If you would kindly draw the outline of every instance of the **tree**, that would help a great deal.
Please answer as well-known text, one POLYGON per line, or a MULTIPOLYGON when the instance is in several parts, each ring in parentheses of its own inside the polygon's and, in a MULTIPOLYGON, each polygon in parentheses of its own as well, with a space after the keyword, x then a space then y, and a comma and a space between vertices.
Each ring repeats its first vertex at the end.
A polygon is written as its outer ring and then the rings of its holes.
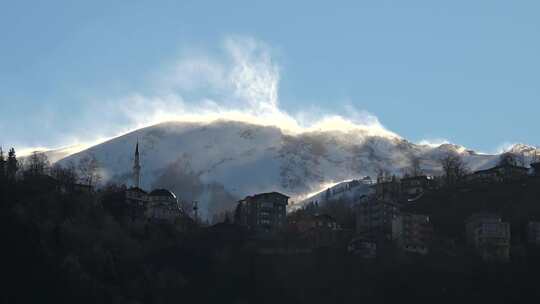
POLYGON ((382 182, 387 181, 390 176, 390 172, 386 169, 381 167, 377 169, 377 181, 378 183, 382 182))
POLYGON ((331 192, 330 188, 327 188, 327 189, 325 193, 325 201, 327 202, 329 201, 331 196, 331 192))
POLYGON ((91 187, 97 185, 101 179, 100 166, 98 161, 94 155, 88 154, 79 159, 78 166, 79 176, 82 183, 91 187))
POLYGON ((424 175, 424 172, 421 167, 421 160, 420 158, 416 156, 412 156, 411 159, 410 163, 410 167, 405 170, 405 175, 408 176, 412 177, 416 177, 424 175))
POLYGON ((29 177, 33 177, 47 174, 50 168, 50 164, 46 155, 38 152, 34 152, 26 159, 23 174, 25 178, 29 177))
POLYGON ((16 153, 14 148, 11 148, 8 153, 8 158, 6 164, 6 175, 9 181, 14 181, 18 170, 19 168, 18 162, 16 157, 16 153))
POLYGON ((456 153, 450 152, 442 157, 441 157, 439 161, 442 167, 443 171, 443 179, 446 185, 453 185, 460 181, 467 173, 468 169, 465 164, 460 155, 456 153))
POLYGON ((57 163, 51 169, 51 174, 60 184, 69 189, 79 180, 76 167, 74 163, 71 160, 65 167, 57 163))
POLYGON ((3 151, 1 147, 0 148, 0 182, 3 182, 5 178, 6 174, 6 160, 5 160, 3 151))

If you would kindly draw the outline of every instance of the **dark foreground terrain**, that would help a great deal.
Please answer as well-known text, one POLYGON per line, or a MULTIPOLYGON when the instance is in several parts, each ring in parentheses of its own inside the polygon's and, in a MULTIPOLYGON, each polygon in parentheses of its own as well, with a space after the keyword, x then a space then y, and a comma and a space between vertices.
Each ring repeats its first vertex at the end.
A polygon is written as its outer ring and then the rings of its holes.
MULTIPOLYGON (((511 263, 488 264, 469 254, 448 254, 436 251, 426 256, 401 259, 389 254, 370 261, 348 254, 344 248, 321 249, 308 253, 286 254, 259 254, 257 248, 258 244, 250 240, 241 228, 229 223, 203 227, 192 224, 157 224, 127 219, 117 205, 119 189, 112 186, 98 192, 59 191, 45 181, 30 179, 3 184, 1 189, 2 277, 1 303, 353 303, 427 302, 448 303, 462 302, 471 303, 535 303, 539 295, 540 255, 536 249, 513 244, 511 263)), ((462 224, 460 218, 491 201, 512 223, 537 212, 538 184, 510 185, 507 190, 469 189, 453 196, 449 193, 434 195, 438 203, 415 207, 432 214, 441 234, 460 237, 462 224), (487 199, 478 197, 478 193, 487 193, 487 199)))

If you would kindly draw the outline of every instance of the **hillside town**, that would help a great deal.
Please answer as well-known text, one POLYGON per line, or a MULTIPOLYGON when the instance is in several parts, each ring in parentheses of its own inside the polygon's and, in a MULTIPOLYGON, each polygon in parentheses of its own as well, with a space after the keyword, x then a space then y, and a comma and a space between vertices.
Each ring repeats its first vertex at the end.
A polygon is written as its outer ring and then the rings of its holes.
MULTIPOLYGON (((283 265, 299 259, 308 260, 316 259, 319 263, 352 261, 374 273, 390 267, 402 267, 435 261, 461 268, 473 263, 489 270, 505 264, 536 260, 540 251, 540 161, 534 154, 529 165, 519 161, 519 157, 510 153, 502 154, 496 167, 470 173, 458 155, 448 155, 441 159, 442 175, 426 176, 417 160, 400 176, 381 173, 376 179, 362 177, 325 190, 298 208, 291 208, 290 197, 278 192, 255 193, 238 200, 234 209, 225 212, 211 222, 199 216, 197 202, 182 201, 182 193, 176 194, 167 189, 142 189, 140 185, 142 164, 140 159, 139 144, 134 144, 131 185, 108 185, 96 187, 100 178, 96 159, 83 159, 78 166, 64 167, 49 164, 44 154, 35 153, 21 161, 17 159, 13 148, 6 157, 0 150, 0 174, 2 181, 2 207, 5 225, 33 226, 43 247, 36 249, 47 256, 59 258, 68 280, 74 271, 78 289, 82 275, 89 276, 94 270, 83 270, 81 263, 91 263, 98 255, 111 263, 102 275, 113 276, 107 280, 120 280, 116 263, 132 263, 138 260, 145 266, 152 255, 161 256, 162 268, 171 257, 163 254, 169 250, 196 264, 202 262, 194 257, 201 254, 222 267, 228 263, 253 270, 255 263, 273 263, 286 259, 283 265), (82 247, 96 255, 84 261, 87 253, 76 254, 82 247), (119 262, 134 253, 133 262, 119 262), (82 244, 91 241, 87 238, 98 240, 100 245, 82 244), (106 241, 110 237, 119 239, 120 243, 106 241)), ((258 273, 246 277, 264 275, 267 268, 260 266, 258 273)), ((171 286, 182 285, 175 275, 171 286)), ((143 300, 145 295, 136 296, 143 300)))
MULTIPOLYGON (((419 174, 413 175, 407 174, 401 178, 380 176, 370 187, 370 191, 353 201, 348 210, 354 218, 354 227, 338 213, 324 205, 340 204, 332 201, 311 202, 299 210, 290 213, 286 225, 282 219, 286 216, 283 207, 284 203, 273 205, 272 201, 282 201, 288 197, 279 193, 267 193, 251 196, 240 202, 236 211, 235 223, 245 227, 251 231, 260 239, 274 237, 279 238, 277 231, 281 231, 290 238, 294 236, 299 242, 288 248, 292 252, 306 250, 310 251, 325 247, 338 248, 346 248, 349 253, 360 258, 371 259, 389 254, 394 255, 396 259, 426 255, 433 251, 443 251, 450 255, 462 254, 467 251, 476 255, 486 262, 508 262, 512 257, 519 260, 521 246, 538 246, 539 213, 531 213, 517 220, 512 218, 513 229, 507 218, 508 210, 499 210, 497 202, 484 202, 459 218, 447 213, 448 218, 457 220, 453 224, 460 229, 452 232, 452 237, 440 230, 437 221, 431 220, 434 214, 424 210, 437 208, 440 203, 433 201, 437 196, 450 191, 449 197, 455 193, 482 192, 498 187, 538 187, 540 180, 540 162, 534 162, 528 167, 519 166, 512 155, 503 154, 498 165, 490 169, 468 173, 460 167, 459 160, 453 160, 457 167, 448 167, 449 172, 461 172, 454 176, 436 177, 419 174), (246 209, 247 203, 252 205, 246 209)), ((347 184, 349 189, 360 181, 353 181, 347 184)), ((529 208, 510 201, 515 204, 512 208, 529 208)), ((539 204, 538 196, 534 196, 532 204, 539 204)), ((456 203, 467 204, 469 199, 465 197, 463 202, 456 203)), ((338 189, 326 191, 341 191, 338 189)))

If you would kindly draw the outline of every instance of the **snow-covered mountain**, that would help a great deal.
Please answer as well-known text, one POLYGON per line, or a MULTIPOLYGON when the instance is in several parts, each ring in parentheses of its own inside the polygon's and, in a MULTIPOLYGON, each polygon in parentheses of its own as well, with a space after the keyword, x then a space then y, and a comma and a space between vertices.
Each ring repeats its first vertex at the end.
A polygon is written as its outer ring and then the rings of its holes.
POLYGON ((311 203, 316 204, 323 204, 329 201, 342 201, 350 204, 354 203, 360 198, 373 192, 374 190, 372 186, 377 182, 367 175, 365 178, 355 180, 345 181, 330 186, 326 189, 312 195, 309 195, 298 204, 300 206, 311 203))
POLYGON ((47 150, 45 149, 38 149, 24 153, 20 155, 19 159, 24 160, 33 153, 36 153, 45 155, 50 163, 55 163, 79 151, 83 150, 87 146, 81 145, 72 145, 74 146, 63 147, 63 148, 47 150))
POLYGON ((327 185, 368 176, 375 177, 381 170, 398 175, 410 166, 412 157, 420 157, 423 169, 428 173, 436 173, 441 169, 437 161, 448 152, 459 153, 473 170, 491 167, 496 163, 498 155, 477 154, 460 146, 446 144, 436 147, 414 144, 396 136, 375 136, 362 130, 342 132, 338 131, 313 131, 296 134, 290 134, 278 128, 231 121, 216 121, 209 123, 168 122, 137 130, 61 159, 60 163, 76 162, 82 157, 90 154, 96 157, 102 166, 104 180, 131 184, 131 171, 135 144, 139 140, 142 169, 142 187, 148 189, 156 187, 164 187, 172 190, 182 199, 188 201, 195 200, 199 201, 203 215, 210 216, 215 213, 231 207, 237 199, 253 193, 269 191, 279 191, 289 195, 295 201, 300 201, 311 193, 326 189, 327 185))

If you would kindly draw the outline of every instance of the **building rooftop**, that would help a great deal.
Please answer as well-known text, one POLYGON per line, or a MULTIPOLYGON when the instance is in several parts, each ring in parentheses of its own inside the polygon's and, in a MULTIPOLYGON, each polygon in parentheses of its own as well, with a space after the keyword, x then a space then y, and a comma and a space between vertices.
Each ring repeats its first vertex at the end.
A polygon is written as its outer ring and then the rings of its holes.
POLYGON ((315 213, 314 218, 324 220, 331 221, 335 221, 335 219, 331 216, 328 214, 316 214, 315 213))
POLYGON ((142 189, 138 187, 131 187, 127 189, 127 191, 140 193, 143 194, 147 194, 147 192, 142 189))
POLYGON ((402 183, 403 181, 418 180, 429 180, 429 177, 425 175, 421 175, 419 176, 413 176, 405 177, 401 178, 402 183))
POLYGON ((163 197, 167 197, 171 198, 176 199, 176 195, 172 192, 166 189, 154 189, 148 194, 151 196, 158 197, 156 196, 163 197))
POLYGON ((246 200, 252 198, 254 199, 261 198, 269 196, 280 196, 280 197, 288 199, 290 197, 288 196, 278 192, 268 192, 266 193, 261 193, 250 196, 248 196, 243 200, 246 200))
POLYGON ((528 168, 519 166, 516 166, 507 164, 505 165, 499 165, 492 168, 481 170, 475 171, 473 174, 483 173, 492 172, 502 168, 506 168, 510 167, 516 169, 524 171, 528 171, 528 168))
POLYGON ((499 215, 492 213, 484 212, 479 213, 473 214, 466 219, 466 222, 470 222, 472 221, 484 219, 487 220, 502 221, 501 217, 499 215))

